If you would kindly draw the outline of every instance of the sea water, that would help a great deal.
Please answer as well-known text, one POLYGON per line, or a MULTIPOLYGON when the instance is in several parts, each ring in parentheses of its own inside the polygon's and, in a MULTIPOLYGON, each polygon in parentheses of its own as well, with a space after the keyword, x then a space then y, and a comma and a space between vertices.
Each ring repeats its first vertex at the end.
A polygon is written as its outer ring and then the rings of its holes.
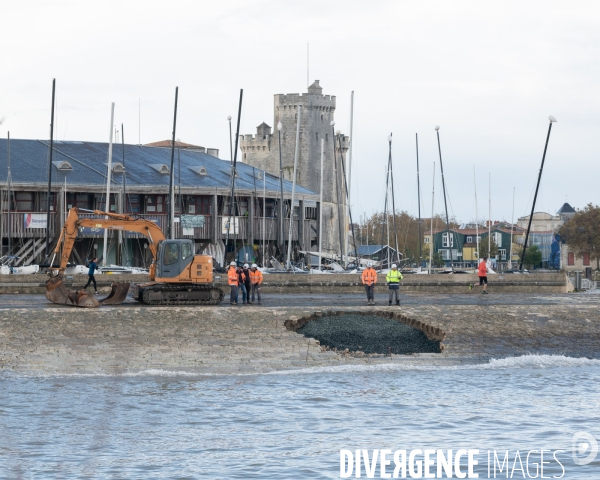
MULTIPOLYGON (((491 361, 483 365, 459 367, 415 367, 392 365, 306 369, 290 372, 255 375, 213 376, 157 371, 115 376, 0 374, 0 478, 256 478, 267 479, 312 478, 340 478, 342 449, 361 456, 361 478, 367 478, 362 449, 371 460, 375 451, 391 450, 386 474, 394 474, 393 453, 432 450, 479 450, 473 472, 484 478, 494 478, 493 469, 489 471, 488 452, 495 452, 500 462, 508 457, 501 474, 496 467, 496 478, 522 478, 540 478, 540 450, 545 450, 544 478, 600 479, 600 456, 583 466, 575 462, 594 446, 573 436, 582 431, 600 440, 600 361, 548 356, 530 356, 491 361)), ((377 463, 373 478, 382 478, 381 465, 377 463)), ((423 461, 423 454, 416 454, 413 462, 423 461)), ((462 472, 467 470, 465 454, 462 472)), ((350 478, 357 478, 355 467, 350 478)))

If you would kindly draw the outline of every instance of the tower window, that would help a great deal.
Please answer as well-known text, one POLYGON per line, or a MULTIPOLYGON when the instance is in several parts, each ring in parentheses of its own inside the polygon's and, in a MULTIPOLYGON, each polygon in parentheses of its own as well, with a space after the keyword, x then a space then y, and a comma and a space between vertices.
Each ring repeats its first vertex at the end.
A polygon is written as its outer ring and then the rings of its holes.
POLYGON ((316 132, 315 136, 316 134, 316 141, 318 141, 318 132, 316 132))
POLYGON ((328 141, 328 134, 326 134, 326 141, 328 141))
POLYGON ((322 115, 321 113, 321 121, 323 124, 324 117, 323 113, 322 115))

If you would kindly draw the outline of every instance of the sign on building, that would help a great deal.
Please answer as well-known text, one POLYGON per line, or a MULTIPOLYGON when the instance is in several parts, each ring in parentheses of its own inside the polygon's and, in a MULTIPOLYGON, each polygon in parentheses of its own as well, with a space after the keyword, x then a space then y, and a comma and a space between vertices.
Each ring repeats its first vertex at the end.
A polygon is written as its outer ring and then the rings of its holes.
POLYGON ((24 213, 24 229, 30 228, 35 229, 43 229, 47 228, 47 214, 24 213))
POLYGON ((229 231, 229 235, 235 235, 239 233, 239 226, 237 217, 222 217, 222 234, 227 234, 229 231))

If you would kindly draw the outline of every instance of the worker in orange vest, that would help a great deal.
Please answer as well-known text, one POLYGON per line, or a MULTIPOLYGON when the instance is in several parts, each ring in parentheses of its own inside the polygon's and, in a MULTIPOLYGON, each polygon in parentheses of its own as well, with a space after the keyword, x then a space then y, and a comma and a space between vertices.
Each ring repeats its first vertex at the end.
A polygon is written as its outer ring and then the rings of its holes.
POLYGON ((251 301, 248 303, 254 304, 255 294, 256 292, 259 306, 261 303, 261 299, 260 286, 263 281, 263 274, 258 268, 256 264, 252 264, 250 271, 250 280, 252 292, 251 301))
POLYGON ((377 274, 375 270, 372 265, 372 261, 367 263, 367 269, 363 270, 361 278, 367 295, 367 305, 375 305, 374 300, 374 288, 377 281, 377 274))
POLYGON ((228 283, 231 289, 230 294, 230 305, 237 305, 238 285, 239 282, 236 262, 232 261, 230 264, 230 267, 228 271, 228 283))

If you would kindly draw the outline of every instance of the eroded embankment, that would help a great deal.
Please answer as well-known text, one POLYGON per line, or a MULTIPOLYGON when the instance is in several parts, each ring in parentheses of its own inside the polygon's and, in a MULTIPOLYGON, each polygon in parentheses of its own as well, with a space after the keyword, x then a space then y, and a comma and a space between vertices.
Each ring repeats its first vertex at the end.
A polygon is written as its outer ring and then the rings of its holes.
POLYGON ((307 337, 317 339, 323 347, 345 353, 368 354, 396 354, 441 353, 443 346, 440 341, 446 336, 442 330, 396 312, 379 311, 350 312, 344 311, 329 312, 325 315, 319 312, 295 321, 289 321, 285 323, 286 327, 307 337))

